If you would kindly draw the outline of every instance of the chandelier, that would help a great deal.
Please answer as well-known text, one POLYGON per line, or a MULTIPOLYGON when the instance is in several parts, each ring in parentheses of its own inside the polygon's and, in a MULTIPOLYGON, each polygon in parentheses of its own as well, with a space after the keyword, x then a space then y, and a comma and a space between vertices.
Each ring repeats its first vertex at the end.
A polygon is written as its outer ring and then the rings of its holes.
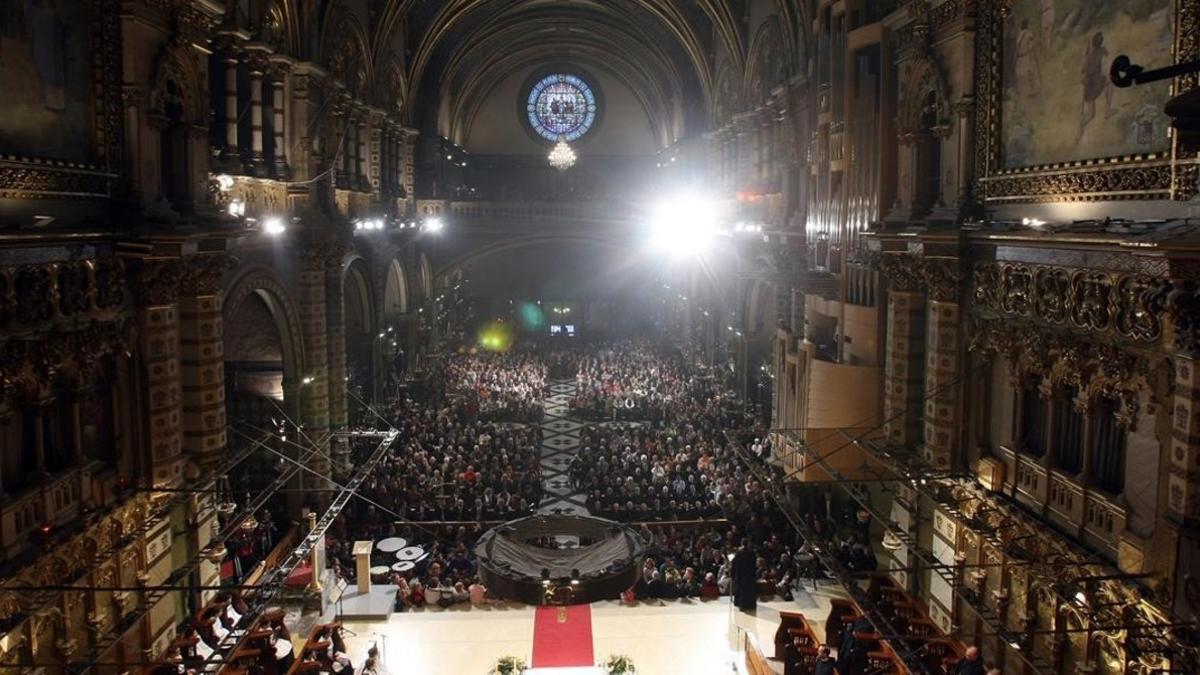
POLYGON ((566 141, 560 136, 558 142, 548 156, 549 164, 560 171, 565 171, 571 168, 575 163, 577 158, 576 154, 566 141))

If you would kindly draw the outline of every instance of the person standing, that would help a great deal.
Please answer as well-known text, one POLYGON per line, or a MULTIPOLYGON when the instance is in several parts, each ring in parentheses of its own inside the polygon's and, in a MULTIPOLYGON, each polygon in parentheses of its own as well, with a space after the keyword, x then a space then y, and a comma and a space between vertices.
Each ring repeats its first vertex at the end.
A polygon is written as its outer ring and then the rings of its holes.
POLYGON ((741 611, 755 611, 757 603, 757 556, 751 547, 749 538, 743 538, 741 547, 734 556, 732 566, 734 603, 741 611))

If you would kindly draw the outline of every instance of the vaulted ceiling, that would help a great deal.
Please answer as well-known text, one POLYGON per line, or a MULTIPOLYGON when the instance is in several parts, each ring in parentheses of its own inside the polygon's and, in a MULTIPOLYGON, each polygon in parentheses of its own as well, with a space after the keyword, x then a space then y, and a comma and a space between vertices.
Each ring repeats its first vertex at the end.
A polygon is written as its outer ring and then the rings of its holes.
POLYGON ((231 12, 256 39, 268 42, 299 59, 317 61, 354 94, 400 116, 426 133, 462 137, 490 93, 509 76, 540 67, 569 64, 611 78, 632 93, 645 111, 654 135, 664 143, 708 129, 714 120, 738 109, 743 83, 751 82, 750 72, 767 69, 804 74, 803 26, 809 26, 810 1, 784 0, 231 0, 231 12))
POLYGON ((606 73, 624 83, 639 99, 658 136, 669 139, 706 127, 714 89, 715 55, 719 45, 736 60, 742 59, 746 39, 740 1, 704 0, 681 2, 674 0, 390 0, 379 17, 378 30, 405 30, 408 55, 407 101, 423 101, 412 111, 413 122, 428 132, 433 130, 453 137, 467 127, 488 93, 504 78, 531 66, 566 62, 606 73))

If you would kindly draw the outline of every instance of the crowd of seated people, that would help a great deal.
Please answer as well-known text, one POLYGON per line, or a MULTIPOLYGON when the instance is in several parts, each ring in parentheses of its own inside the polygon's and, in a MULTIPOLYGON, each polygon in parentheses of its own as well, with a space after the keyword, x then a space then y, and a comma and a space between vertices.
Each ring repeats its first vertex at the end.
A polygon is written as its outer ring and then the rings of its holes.
MULTIPOLYGON (((475 575, 471 546, 490 524, 530 514, 542 499, 538 448, 541 441, 539 426, 482 421, 481 404, 500 411, 540 400, 548 371, 575 372, 583 401, 637 395, 641 412, 654 411, 646 424, 592 424, 581 429, 581 443, 567 473, 592 514, 626 522, 650 524, 647 568, 633 595, 646 598, 711 597, 730 593, 731 556, 744 537, 757 549, 759 588, 789 598, 798 579, 819 577, 819 565, 793 532, 769 491, 756 476, 769 475, 774 486, 782 479, 778 469, 765 462, 771 451, 764 434, 747 431, 738 435, 758 469, 752 473, 738 456, 724 430, 746 428, 740 405, 717 382, 693 369, 678 351, 657 350, 644 343, 628 341, 597 349, 574 345, 547 353, 473 354, 461 352, 443 364, 439 390, 420 400, 405 399, 384 413, 401 434, 360 490, 367 500, 352 500, 328 536, 329 558, 348 578, 353 575, 352 541, 396 536, 425 541, 430 554, 412 569, 395 575, 398 609, 469 602, 483 590, 475 575), (429 537, 418 523, 459 522, 451 532, 429 537), (699 526, 671 527, 676 521, 700 521, 699 526)), ((829 536, 823 542, 856 568, 872 569, 875 562, 863 538, 816 517, 811 523, 829 536)), ((365 443, 354 454, 368 453, 373 447, 365 443)))
MULTIPOLYGON (((815 579, 823 574, 817 561, 792 529, 766 487, 755 476, 766 474, 776 486, 782 479, 781 470, 767 463, 771 453, 769 440, 751 434, 730 409, 728 395, 711 382, 690 372, 683 360, 664 356, 642 345, 625 344, 585 363, 588 382, 622 383, 637 372, 665 374, 655 392, 658 416, 646 425, 597 424, 581 430, 581 448, 568 468, 572 484, 586 495, 586 505, 593 514, 626 522, 721 519, 721 525, 657 532, 649 551, 644 577, 633 590, 637 597, 699 597, 707 581, 709 593, 728 593, 731 575, 729 560, 743 537, 748 537, 758 556, 756 567, 760 592, 789 597, 800 578, 815 579), (758 470, 752 473, 735 451, 732 440, 738 441, 758 470), (734 440, 726 436, 725 429, 742 429, 734 440)), ((841 562, 852 569, 873 570, 876 562, 863 533, 856 530, 852 513, 832 524, 811 513, 809 518, 822 538, 820 544, 832 547, 841 562)))
POLYGON ((543 411, 542 404, 543 392, 547 379, 547 368, 541 357, 531 350, 521 349, 504 352, 485 351, 479 352, 464 351, 451 357, 440 366, 437 377, 442 381, 446 394, 465 407, 469 417, 487 420, 536 423, 542 419, 543 411))
MULTIPOLYGON (((487 421, 480 406, 492 411, 528 409, 533 402, 539 406, 546 368, 529 353, 509 357, 501 354, 455 356, 442 370, 441 387, 425 396, 400 400, 381 414, 400 433, 358 491, 363 498, 350 501, 326 536, 327 558, 340 577, 352 581, 356 570, 352 554, 353 542, 397 536, 424 547, 427 553, 413 568, 393 575, 390 581, 398 586, 397 609, 483 600, 483 587, 475 577, 471 548, 488 524, 529 515, 541 501, 543 492, 537 455, 542 436, 540 426, 487 421), (459 523, 437 537, 419 523, 459 523)), ((360 464, 376 448, 377 439, 352 439, 347 471, 360 464)))
POLYGON ((684 383, 679 374, 680 364, 677 356, 666 358, 643 342, 624 341, 592 351, 579 357, 575 378, 576 392, 570 403, 571 413, 581 417, 596 419, 611 419, 615 416, 623 418, 661 419, 665 408, 679 392, 684 383))

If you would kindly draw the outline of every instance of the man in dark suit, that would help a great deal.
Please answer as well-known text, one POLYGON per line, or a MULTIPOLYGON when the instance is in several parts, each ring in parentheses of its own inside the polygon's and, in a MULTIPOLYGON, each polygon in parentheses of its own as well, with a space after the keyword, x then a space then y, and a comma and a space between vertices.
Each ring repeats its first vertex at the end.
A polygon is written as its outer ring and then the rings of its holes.
POLYGON ((756 611, 757 597, 757 578, 756 565, 757 557, 750 545, 749 538, 744 538, 741 547, 734 556, 732 563, 732 568, 734 603, 738 608, 744 611, 756 611))

